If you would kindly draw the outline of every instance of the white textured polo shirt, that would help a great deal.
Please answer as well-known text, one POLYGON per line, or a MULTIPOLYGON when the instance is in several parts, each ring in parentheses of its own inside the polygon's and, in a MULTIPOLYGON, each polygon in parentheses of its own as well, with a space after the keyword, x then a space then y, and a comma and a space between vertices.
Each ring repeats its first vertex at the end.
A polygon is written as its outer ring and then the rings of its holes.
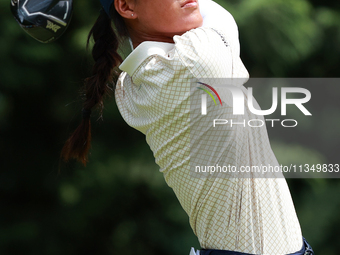
MULTIPOLYGON (((238 38, 234 35, 228 35, 228 31, 217 31, 208 27, 201 27, 187 32, 181 36, 174 36, 174 43, 143 42, 130 54, 120 67, 122 71, 116 87, 115 98, 120 112, 127 124, 143 133, 168 184, 174 191, 181 205, 189 216, 190 224, 202 247, 208 249, 223 249, 255 254, 288 254, 300 250, 302 246, 302 239, 300 227, 288 187, 284 178, 193 178, 190 174, 190 162, 193 158, 218 162, 225 159, 225 164, 244 165, 255 165, 265 160, 274 165, 278 164, 270 146, 265 129, 244 129, 240 128, 228 133, 222 132, 211 136, 223 138, 223 146, 217 150, 215 144, 211 144, 209 157, 199 151, 192 152, 193 146, 202 137, 203 132, 194 137, 191 133, 190 98, 190 82, 196 78, 247 78, 248 73, 239 56, 238 38), (222 41, 220 33, 224 36, 228 46, 222 41), (222 160, 221 155, 225 156, 222 160)), ((222 96, 222 100, 228 104, 228 96, 222 96)), ((238 84, 242 90, 246 91, 242 84, 238 84)))

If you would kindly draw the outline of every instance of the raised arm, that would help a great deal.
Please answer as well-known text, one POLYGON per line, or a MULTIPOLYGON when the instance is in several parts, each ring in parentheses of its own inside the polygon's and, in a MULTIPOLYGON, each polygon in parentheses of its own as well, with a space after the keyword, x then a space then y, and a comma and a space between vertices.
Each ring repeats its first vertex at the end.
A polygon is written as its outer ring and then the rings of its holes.
POLYGON ((240 53, 239 39, 238 28, 236 23, 232 15, 225 9, 221 6, 215 2, 211 0, 199 0, 200 12, 203 18, 203 27, 211 27, 221 31, 232 41, 234 50, 237 55, 241 54, 240 53))

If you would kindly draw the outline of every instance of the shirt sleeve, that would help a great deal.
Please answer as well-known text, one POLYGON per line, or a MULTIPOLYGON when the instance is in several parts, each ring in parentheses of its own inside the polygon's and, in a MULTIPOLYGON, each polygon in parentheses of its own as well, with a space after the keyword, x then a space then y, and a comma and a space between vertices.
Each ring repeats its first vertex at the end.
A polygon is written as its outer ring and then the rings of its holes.
POLYGON ((226 36, 222 33, 217 32, 215 28, 205 27, 194 29, 180 36, 174 36, 175 50, 182 62, 193 74, 197 79, 204 78, 247 78, 249 75, 241 60, 238 52, 235 48, 235 42, 228 36, 226 36))
POLYGON ((238 28, 234 18, 228 11, 221 6, 215 2, 211 0, 199 0, 200 12, 203 18, 203 27, 211 27, 216 29, 222 32, 226 36, 227 36, 232 44, 234 50, 236 55, 240 55, 240 50, 239 37, 238 28))

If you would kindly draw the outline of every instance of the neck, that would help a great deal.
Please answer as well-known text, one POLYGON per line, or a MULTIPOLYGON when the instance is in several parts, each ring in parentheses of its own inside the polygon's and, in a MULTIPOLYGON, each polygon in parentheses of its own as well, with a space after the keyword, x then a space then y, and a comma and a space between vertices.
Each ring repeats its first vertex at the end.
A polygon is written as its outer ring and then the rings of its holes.
POLYGON ((161 42, 174 43, 173 38, 174 35, 176 35, 171 33, 167 34, 150 34, 144 33, 140 30, 135 30, 129 29, 129 34, 134 48, 135 48, 140 44, 145 41, 154 41, 161 42))

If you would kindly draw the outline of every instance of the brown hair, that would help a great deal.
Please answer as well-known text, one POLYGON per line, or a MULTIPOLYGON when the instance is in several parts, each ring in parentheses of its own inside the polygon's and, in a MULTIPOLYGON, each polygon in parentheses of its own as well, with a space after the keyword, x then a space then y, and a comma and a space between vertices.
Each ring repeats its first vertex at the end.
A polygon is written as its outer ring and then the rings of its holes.
POLYGON ((83 104, 82 116, 82 120, 80 124, 66 142, 61 153, 61 157, 66 161, 73 158, 85 165, 88 161, 88 154, 91 143, 91 123, 90 119, 91 111, 94 107, 99 108, 99 117, 102 118, 103 104, 103 98, 113 88, 108 86, 115 83, 119 73, 118 66, 122 61, 121 57, 118 53, 119 43, 123 37, 129 36, 123 19, 118 13, 112 4, 111 13, 112 19, 102 10, 94 25, 90 31, 87 41, 87 48, 91 38, 93 36, 94 44, 92 51, 92 56, 95 62, 92 69, 92 75, 85 80, 83 95, 85 96, 83 104), (113 29, 111 20, 115 25, 115 30, 113 29))

